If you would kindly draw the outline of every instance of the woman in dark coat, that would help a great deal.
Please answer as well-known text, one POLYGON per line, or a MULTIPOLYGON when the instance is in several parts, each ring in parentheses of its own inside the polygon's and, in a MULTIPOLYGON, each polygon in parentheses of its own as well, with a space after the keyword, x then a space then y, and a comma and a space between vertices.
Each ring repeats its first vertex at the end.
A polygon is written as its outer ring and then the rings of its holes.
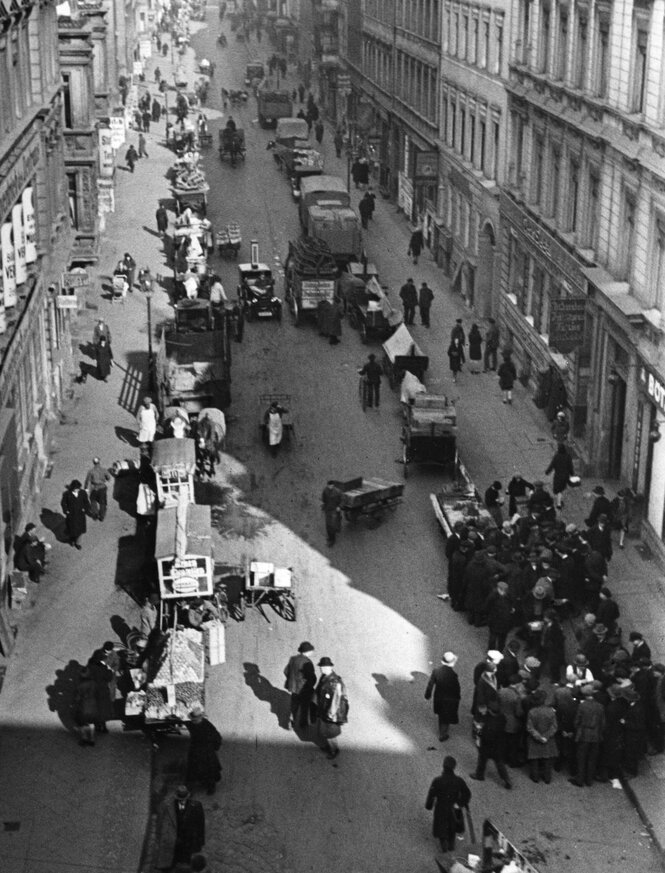
POLYGON ((214 794, 216 784, 221 778, 221 767, 217 754, 222 742, 222 737, 215 727, 207 720, 201 707, 196 705, 190 715, 191 721, 186 725, 190 735, 190 742, 187 761, 186 783, 191 789, 195 783, 199 782, 203 784, 208 794, 214 794))
POLYGON ((498 369, 499 386, 504 395, 502 402, 512 404, 512 389, 517 375, 515 365, 509 352, 504 352, 502 362, 498 369))
POLYGON ((457 374, 461 372, 462 366, 465 360, 464 350, 458 337, 455 337, 451 342, 448 351, 450 369, 453 375, 453 382, 456 382, 457 374))
POLYGON ((556 498, 556 507, 560 510, 563 506, 563 493, 567 488, 570 477, 574 475, 574 470, 573 461, 565 443, 560 443, 550 463, 545 472, 545 476, 553 472, 553 492, 556 498))
POLYGON ((89 499, 79 480, 74 479, 64 494, 61 501, 61 507, 64 514, 67 534, 70 544, 81 550, 81 539, 87 528, 87 521, 86 517, 90 511, 89 499))
POLYGON ((458 711, 461 694, 459 679, 453 668, 457 662, 457 658, 451 651, 443 654, 441 665, 433 670, 427 685, 425 693, 425 699, 430 700, 434 691, 433 702, 433 709, 438 718, 439 741, 443 742, 449 738, 449 724, 459 724, 458 711))
POLYGON ((452 756, 445 756, 443 763, 443 773, 432 781, 426 800, 426 809, 430 810, 434 809, 432 834, 435 838, 439 839, 442 851, 446 852, 454 850, 456 834, 464 830, 463 817, 461 831, 458 823, 459 817, 463 815, 463 809, 468 807, 471 797, 471 792, 463 779, 454 774, 457 761, 452 756))
POLYGON ((96 348, 97 376, 99 380, 107 382, 110 371, 113 365, 113 355, 111 347, 106 338, 102 336, 96 348))
POLYGON ((412 232, 409 243, 408 254, 413 257, 413 263, 417 265, 419 257, 424 245, 424 241, 422 229, 418 228, 412 232))
POLYGON ((482 366, 482 336, 477 324, 473 323, 468 336, 469 348, 470 372, 474 374, 480 373, 482 366))

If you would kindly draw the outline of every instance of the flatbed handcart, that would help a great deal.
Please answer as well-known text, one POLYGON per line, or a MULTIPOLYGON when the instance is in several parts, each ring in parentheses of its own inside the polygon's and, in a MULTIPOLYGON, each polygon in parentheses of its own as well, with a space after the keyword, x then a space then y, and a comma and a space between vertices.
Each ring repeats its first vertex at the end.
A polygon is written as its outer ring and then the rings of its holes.
POLYGON ((222 230, 216 233, 216 244, 219 255, 225 258, 235 259, 238 255, 241 245, 242 239, 239 222, 231 222, 222 230))
POLYGON ((161 507, 173 507, 177 505, 183 493, 189 503, 194 503, 194 473, 196 469, 196 461, 195 440, 187 438, 180 439, 171 438, 154 441, 151 464, 156 475, 157 485, 157 498, 161 507))
POLYGON ((263 605, 269 605, 281 617, 288 621, 296 621, 296 599, 293 573, 290 568, 280 568, 269 562, 252 561, 247 564, 245 575, 245 584, 241 604, 240 620, 244 620, 248 608, 258 608, 267 621, 269 620, 263 609, 263 605))
POLYGON ((340 509, 346 520, 353 523, 357 521, 362 516, 368 516, 377 522, 381 521, 387 509, 394 509, 403 499, 404 484, 392 482, 374 477, 370 478, 359 477, 346 481, 333 481, 333 485, 341 492, 341 498, 340 509))
POLYGON ((402 429, 402 438, 403 448, 402 457, 405 479, 408 475, 408 467, 410 463, 437 464, 454 470, 457 462, 457 421, 455 405, 445 396, 425 393, 415 394, 412 402, 406 406, 406 422, 402 429))
POLYGON ((485 506, 484 502, 464 466, 458 456, 455 468, 455 478, 451 483, 445 486, 438 492, 430 494, 430 499, 434 512, 443 534, 447 539, 451 534, 456 522, 480 524, 486 529, 496 528, 496 523, 485 506))
POLYGON ((384 355, 383 360, 383 368, 392 388, 396 387, 401 381, 405 372, 410 372, 417 377, 420 381, 424 381, 424 376, 429 364, 429 359, 418 346, 405 325, 401 323, 396 331, 383 344, 384 355))

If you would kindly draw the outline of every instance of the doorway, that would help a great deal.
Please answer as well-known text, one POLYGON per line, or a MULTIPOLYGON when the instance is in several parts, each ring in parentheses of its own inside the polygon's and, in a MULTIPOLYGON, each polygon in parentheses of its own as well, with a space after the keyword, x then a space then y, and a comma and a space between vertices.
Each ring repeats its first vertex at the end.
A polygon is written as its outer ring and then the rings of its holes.
POLYGON ((625 417, 626 383, 622 377, 617 374, 616 382, 612 386, 609 441, 608 479, 621 479, 621 468, 625 417))

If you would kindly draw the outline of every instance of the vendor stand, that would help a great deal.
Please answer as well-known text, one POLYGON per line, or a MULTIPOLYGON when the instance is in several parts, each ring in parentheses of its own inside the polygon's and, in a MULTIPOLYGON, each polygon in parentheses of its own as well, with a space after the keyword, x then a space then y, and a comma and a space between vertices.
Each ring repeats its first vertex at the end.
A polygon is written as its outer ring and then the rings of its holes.
POLYGON ((440 491, 430 494, 430 499, 436 517, 446 538, 450 536, 456 522, 480 524, 486 529, 496 528, 496 524, 486 507, 464 466, 458 458, 455 467, 455 477, 453 482, 443 487, 440 491))
POLYGON ((213 567, 210 506, 203 506, 186 502, 186 494, 182 491, 178 505, 161 510, 158 516, 155 553, 163 617, 169 605, 182 599, 213 597, 213 567))
POLYGON ((184 493, 188 503, 193 504, 195 500, 194 495, 194 473, 196 469, 196 459, 195 440, 187 438, 172 438, 154 441, 151 465, 156 475, 157 487, 157 498, 160 506, 170 508, 175 507, 184 493))

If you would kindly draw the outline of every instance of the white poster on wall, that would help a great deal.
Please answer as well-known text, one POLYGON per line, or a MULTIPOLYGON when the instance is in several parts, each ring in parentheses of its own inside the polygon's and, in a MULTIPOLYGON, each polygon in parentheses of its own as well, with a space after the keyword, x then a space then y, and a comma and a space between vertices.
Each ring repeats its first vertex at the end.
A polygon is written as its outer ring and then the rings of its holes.
POLYGON ((100 176, 104 178, 110 178, 113 176, 114 164, 113 135, 110 127, 100 127, 98 131, 99 141, 99 154, 100 176))
POLYGON ((17 301, 16 288, 15 265, 15 258, 12 223, 5 222, 0 229, 0 245, 2 265, 3 290, 4 296, 4 307, 10 307, 15 306, 17 301))
POLYGON ((126 135, 126 124, 124 114, 117 116, 111 116, 109 122, 111 130, 112 140, 112 146, 114 150, 119 149, 125 141, 126 135))
POLYGON ((23 192, 22 197, 24 234, 25 240, 25 259, 27 264, 34 263, 37 259, 36 232, 36 226, 33 199, 33 190, 32 186, 28 186, 23 192))
POLYGON ((25 240, 23 220, 23 208, 21 204, 16 204, 12 210, 12 216, 15 256, 15 268, 16 284, 20 285, 26 282, 27 278, 27 273, 25 251, 25 240))

